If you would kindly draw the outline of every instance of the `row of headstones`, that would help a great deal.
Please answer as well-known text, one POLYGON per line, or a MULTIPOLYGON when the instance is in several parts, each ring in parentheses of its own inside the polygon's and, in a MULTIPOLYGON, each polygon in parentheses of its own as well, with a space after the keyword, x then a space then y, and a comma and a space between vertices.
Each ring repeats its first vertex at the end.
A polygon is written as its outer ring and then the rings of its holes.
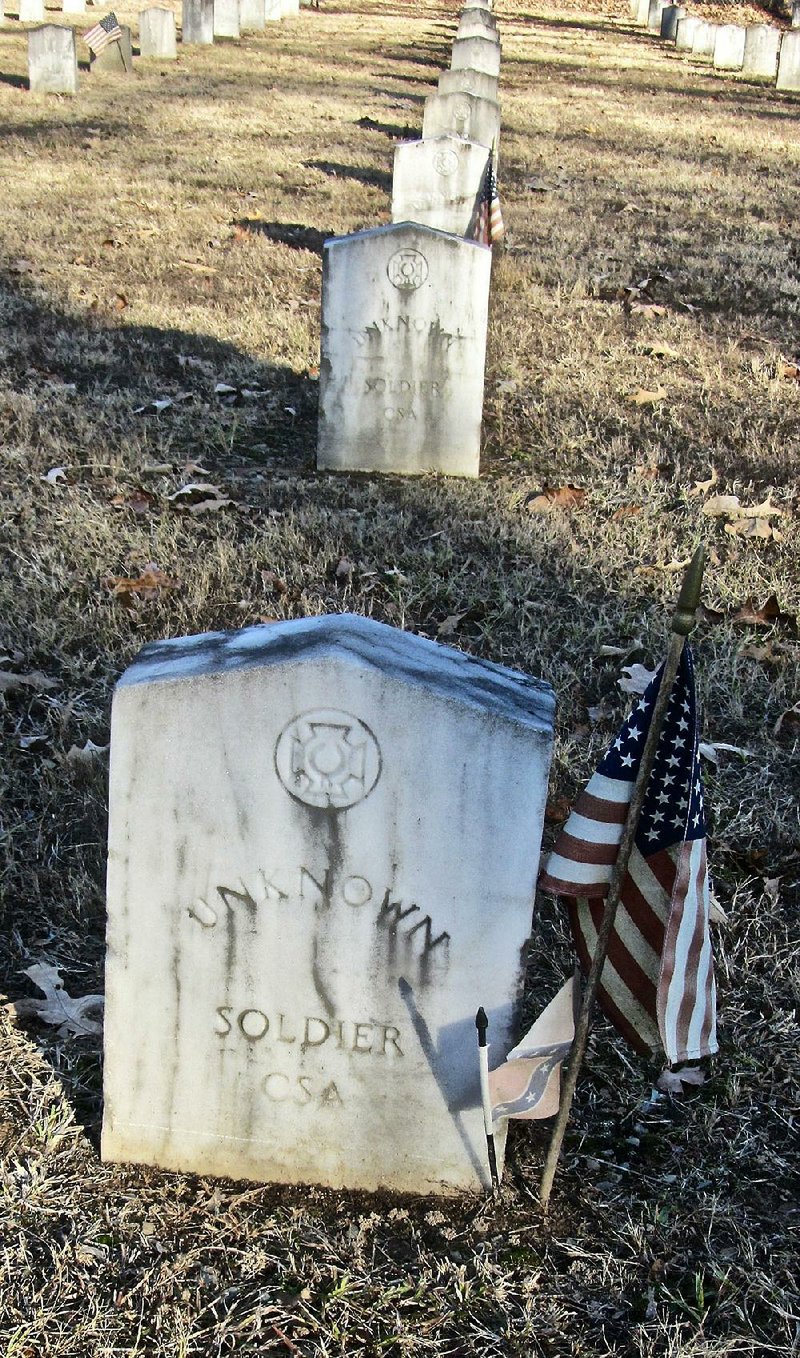
MULTIPOLYGON (((275 21, 299 12, 300 0, 183 0, 181 41, 185 45, 209 45, 217 38, 239 38, 244 31, 263 31, 268 21, 275 21)), ((74 94, 78 89, 78 70, 76 34, 72 28, 54 24, 45 24, 28 32, 29 90, 39 93, 74 94)), ((177 37, 175 17, 172 10, 155 5, 139 13, 139 52, 142 57, 160 60, 175 60, 177 56, 177 37)), ((134 65, 131 28, 121 24, 121 37, 92 58, 92 69, 129 73, 134 65)), ((19 21, 37 23, 45 18, 44 0, 19 0, 19 21)), ((85 10, 86 0, 63 0, 63 13, 79 13, 85 10)))
POLYGON ((792 30, 783 31, 770 24, 738 25, 713 23, 689 14, 686 7, 663 0, 630 0, 631 11, 637 23, 643 25, 663 39, 674 42, 677 50, 688 52, 695 60, 712 62, 715 69, 740 73, 747 78, 763 78, 775 81, 778 90, 800 91, 800 0, 794 0, 792 14, 792 30))
POLYGON ((421 139, 402 143, 395 150, 392 191, 392 224, 326 241, 323 256, 319 426, 317 464, 320 469, 414 474, 432 472, 464 476, 478 476, 492 250, 475 238, 491 161, 496 172, 500 124, 498 93, 501 47, 490 0, 466 0, 452 47, 450 68, 440 74, 437 91, 425 100, 421 139))

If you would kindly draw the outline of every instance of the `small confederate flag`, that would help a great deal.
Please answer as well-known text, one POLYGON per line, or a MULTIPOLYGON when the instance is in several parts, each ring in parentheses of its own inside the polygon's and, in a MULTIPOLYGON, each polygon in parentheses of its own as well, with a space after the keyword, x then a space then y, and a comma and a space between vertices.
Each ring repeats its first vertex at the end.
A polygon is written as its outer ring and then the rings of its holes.
POLYGON ((504 1119, 542 1119, 553 1116, 558 1112, 560 1095, 560 1070, 562 1062, 569 1054, 574 1036, 578 990, 577 976, 565 984, 502 1064, 488 1076, 494 1127, 504 1119))
POLYGON ((490 154, 476 210, 473 229, 473 238, 478 242, 489 246, 503 239, 505 231, 500 204, 493 156, 490 154))
MULTIPOLYGON (((608 1017, 635 1049, 650 1053, 662 1045, 670 1064, 702 1057, 717 1051, 713 962, 709 927, 709 892, 693 664, 689 647, 685 645, 665 715, 597 995, 608 1017)), ((540 885, 546 890, 567 898, 574 940, 582 968, 588 972, 628 808, 661 678, 659 669, 571 812, 548 861, 540 885)))
POLYGON ((95 56, 99 55, 110 43, 121 40, 122 34, 115 12, 111 12, 81 36, 95 56))

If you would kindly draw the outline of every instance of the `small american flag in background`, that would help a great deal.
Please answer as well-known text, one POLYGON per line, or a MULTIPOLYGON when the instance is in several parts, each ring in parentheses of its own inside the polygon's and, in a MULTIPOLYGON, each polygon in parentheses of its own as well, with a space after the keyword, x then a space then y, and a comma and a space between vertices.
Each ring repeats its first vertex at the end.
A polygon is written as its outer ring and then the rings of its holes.
POLYGON ((478 242, 489 246, 503 239, 505 231, 500 204, 493 156, 490 154, 475 215, 473 237, 478 242))
MULTIPOLYGON (((625 1038, 639 1051, 652 1052, 661 1044, 671 1064, 708 1055, 717 1050, 713 964, 709 926, 709 893, 693 662, 686 644, 668 705, 638 826, 598 992, 601 1006, 625 1038)), ((573 935, 582 967, 587 972, 595 949, 604 904, 661 677, 659 669, 571 812, 548 861, 540 885, 546 890, 568 898, 573 935)))
POLYGON ((111 12, 81 36, 95 56, 96 56, 111 43, 121 39, 122 33, 115 13, 111 12))

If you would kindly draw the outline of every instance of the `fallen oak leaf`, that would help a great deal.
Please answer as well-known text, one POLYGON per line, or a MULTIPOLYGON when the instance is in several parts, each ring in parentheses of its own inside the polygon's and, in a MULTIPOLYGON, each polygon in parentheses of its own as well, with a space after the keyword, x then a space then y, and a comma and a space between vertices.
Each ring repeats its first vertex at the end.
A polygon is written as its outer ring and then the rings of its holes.
POLYGON ((620 506, 612 516, 612 522, 617 522, 622 520, 627 517, 637 515, 642 512, 643 506, 634 504, 620 506))
POLYGON ((633 300, 628 305, 630 312, 636 314, 655 317, 663 317, 667 315, 667 308, 663 305, 645 301, 633 300))
POLYGON ((51 485, 56 485, 62 482, 67 482, 67 468, 63 466, 51 468, 45 475, 40 476, 41 481, 51 485))
POLYGON ((441 637, 453 636, 456 632, 460 623, 466 615, 462 613, 447 616, 437 627, 437 635, 441 637))
POLYGON ((587 493, 585 489, 568 484, 557 488, 545 488, 541 493, 531 496, 525 503, 529 512, 537 514, 549 513, 559 509, 570 509, 582 506, 587 493))
POLYGON ((719 759, 718 755, 720 751, 739 755, 744 758, 755 758, 755 752, 726 742, 699 742, 698 751, 700 755, 711 763, 715 768, 719 768, 719 759))
POLYGON ((746 538, 757 538, 767 540, 783 541, 783 535, 769 523, 767 519, 762 518, 742 517, 733 522, 724 525, 724 530, 727 534, 739 536, 746 538))
POLYGON ((772 734, 776 737, 782 733, 785 727, 800 727, 800 703, 796 703, 793 707, 785 710, 779 717, 774 725, 772 734))
POLYGON ((654 357, 661 358, 678 359, 682 356, 673 347, 663 342, 655 342, 642 345, 642 351, 647 354, 654 357))
POLYGON ((706 1073, 698 1067, 688 1067, 683 1069, 675 1070, 665 1069, 658 1078, 656 1082, 656 1088, 662 1092, 669 1093, 680 1096, 686 1092, 685 1086, 696 1087, 702 1086, 706 1081, 706 1073))
POLYGON ((696 482, 689 494, 691 498, 706 494, 713 486, 717 484, 719 478, 716 469, 712 467, 709 479, 696 482))
POLYGON ((762 518, 779 517, 787 517, 787 511, 780 507, 772 504, 770 495, 759 505, 750 507, 742 507, 741 512, 743 517, 762 518))
POLYGON ((45 1023, 58 1027, 59 1036, 90 1036, 101 1035, 103 1030, 102 1022, 89 1016, 93 1013, 102 1014, 104 996, 97 994, 76 998, 71 997, 66 990, 58 968, 44 963, 37 963, 23 971, 45 995, 45 1000, 23 998, 7 1005, 8 1012, 18 1017, 34 1017, 45 1023))
POLYGON ((48 677, 39 671, 26 674, 18 674, 0 670, 0 695, 10 692, 18 688, 29 688, 37 692, 45 692, 58 687, 58 681, 48 677))
POLYGON ((667 398, 667 391, 661 384, 654 390, 648 390, 640 387, 636 392, 629 395, 626 399, 629 403, 641 406, 659 403, 667 398))
POLYGON ((727 495, 723 494, 714 496, 704 503, 700 510, 703 515, 711 517, 727 517, 735 519, 741 517, 742 511, 739 496, 727 495))
POLYGON ((128 492, 121 492, 112 498, 111 505, 116 508, 127 508, 132 510, 134 514, 141 515, 151 510, 159 503, 158 496, 140 487, 137 487, 128 492))
POLYGON ((102 583, 113 596, 117 597, 125 608, 134 609, 144 602, 153 601, 164 591, 180 588, 180 581, 169 577, 152 563, 145 566, 138 577, 111 576, 105 577, 102 583))
POLYGON ((622 677, 618 679, 617 683, 624 693, 639 696, 643 695, 650 683, 656 675, 657 670, 649 670, 643 665, 636 663, 629 666, 622 666, 622 677))
POLYGON ((98 745, 88 739, 83 747, 73 744, 67 753, 63 758, 63 762, 68 765, 87 767, 95 764, 100 757, 108 753, 110 749, 110 744, 98 745))
POLYGON ((771 594, 762 606, 757 606, 752 598, 748 599, 744 605, 731 616, 731 622, 741 622, 753 625, 772 625, 776 623, 788 624, 793 630, 796 626, 796 617, 782 610, 775 594, 771 594))
POLYGON ((234 502, 218 487, 209 483, 190 482, 184 485, 167 497, 168 502, 178 511, 183 511, 196 515, 200 513, 219 510, 229 506, 234 502))

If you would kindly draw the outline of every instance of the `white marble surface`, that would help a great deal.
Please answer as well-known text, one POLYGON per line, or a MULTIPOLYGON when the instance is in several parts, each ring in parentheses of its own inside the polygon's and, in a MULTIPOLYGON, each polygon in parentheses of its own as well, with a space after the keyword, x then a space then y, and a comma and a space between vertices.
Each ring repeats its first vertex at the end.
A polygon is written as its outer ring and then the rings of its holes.
POLYGON ((701 21, 697 16, 688 16, 678 19, 675 36, 676 50, 692 52, 695 30, 701 21))
POLYGON ((537 872, 552 733, 553 697, 548 685, 369 620, 344 615, 158 643, 147 648, 117 685, 112 714, 103 1157, 207 1174, 352 1188, 444 1193, 487 1186, 487 1168, 477 1075, 474 1016, 481 1002, 490 1014, 495 1061, 511 1048, 537 872))
POLYGON ((458 39, 453 43, 450 63, 451 69, 469 68, 484 72, 490 75, 499 76, 501 54, 499 40, 477 37, 462 40, 458 39))
POLYGON ((713 61, 718 25, 712 22, 700 21, 694 30, 692 46, 692 55, 696 60, 713 61))
POLYGON ((497 103, 499 83, 498 78, 469 68, 462 68, 455 71, 447 69, 440 74, 437 84, 439 94, 444 95, 463 92, 497 103))
POLYGON ((240 0, 214 0, 214 13, 213 32, 215 38, 219 37, 239 39, 240 35, 240 0))
POLYGON ((715 69, 726 70, 741 70, 744 58, 745 42, 746 31, 744 26, 730 24, 718 26, 714 49, 713 62, 715 69))
POLYGON ((790 31, 784 32, 781 43, 778 72, 776 85, 779 90, 792 91, 800 91, 800 29, 796 28, 790 31))
POLYGON ((409 221, 419 222, 440 230, 463 236, 473 231, 489 157, 487 147, 450 135, 399 144, 395 147, 392 188, 392 220, 396 222, 409 221))
POLYGON ((251 31, 263 31, 266 24, 266 0, 240 0, 240 27, 242 32, 251 31))
POLYGON ((182 7, 182 27, 181 40, 183 44, 204 45, 213 44, 214 36, 214 0, 183 0, 182 7))
POLYGON ((430 471, 463 476, 478 476, 491 249, 408 221, 330 240, 324 246, 323 263, 318 464, 319 468, 417 474, 430 471))
POLYGON ((742 72, 743 76, 768 78, 772 80, 776 78, 782 31, 768 24, 748 25, 746 30, 742 72))
POLYGON ((158 6, 141 11, 139 15, 139 38, 140 56, 164 60, 174 60, 177 56, 177 44, 175 18, 172 10, 158 6))
POLYGON ((75 33, 71 28, 49 24, 28 31, 28 62, 30 91, 36 93, 75 94, 78 89, 78 72, 75 33))
POLYGON ((465 92, 429 95, 425 101, 423 112, 423 138, 427 139, 450 132, 463 138, 497 150, 500 133, 500 108, 496 102, 465 92))
POLYGON ((18 0, 19 10, 19 21, 27 23, 43 23, 45 18, 45 11, 44 0, 18 0))

